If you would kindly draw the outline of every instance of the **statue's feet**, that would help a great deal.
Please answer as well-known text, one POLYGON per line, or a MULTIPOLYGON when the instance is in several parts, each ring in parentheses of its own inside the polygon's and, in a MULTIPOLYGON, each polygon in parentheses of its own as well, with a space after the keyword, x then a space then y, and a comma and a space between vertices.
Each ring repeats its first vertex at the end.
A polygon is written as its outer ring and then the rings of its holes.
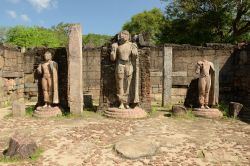
POLYGON ((49 106, 48 105, 46 104, 41 107, 45 108, 49 106))
POLYGON ((205 109, 205 108, 202 104, 201 109, 205 109))
POLYGON ((210 106, 209 108, 206 104, 205 107, 206 109, 210 109, 210 106))
POLYGON ((127 103, 125 106, 126 109, 130 109, 129 105, 127 103))
POLYGON ((124 109, 125 108, 123 103, 121 103, 119 107, 119 109, 124 109))

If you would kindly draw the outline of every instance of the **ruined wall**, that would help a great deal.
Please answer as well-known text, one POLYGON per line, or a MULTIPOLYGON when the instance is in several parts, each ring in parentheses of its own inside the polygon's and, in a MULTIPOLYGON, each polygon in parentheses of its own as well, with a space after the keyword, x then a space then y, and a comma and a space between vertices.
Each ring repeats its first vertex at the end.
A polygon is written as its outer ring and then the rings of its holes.
POLYGON ((24 85, 23 61, 23 55, 20 51, 19 49, 8 47, 1 45, 0 46, 0 107, 5 107, 11 104, 14 100, 18 100, 23 99, 24 85))
POLYGON ((162 83, 163 79, 162 75, 163 65, 163 47, 151 47, 150 50, 151 50, 150 59, 150 68, 151 86, 151 95, 152 101, 157 101, 160 103, 161 103, 162 97, 162 83))
MULTIPOLYGON (((171 98, 173 103, 181 103, 186 102, 186 106, 194 105, 198 96, 197 87, 197 81, 195 73, 195 64, 200 60, 202 55, 206 55, 207 59, 217 64, 219 69, 220 101, 233 101, 240 102, 248 107, 250 102, 249 77, 250 73, 249 64, 249 45, 246 45, 241 48, 235 46, 223 45, 212 45, 208 47, 201 47, 185 45, 165 45, 173 47, 173 73, 172 77, 173 81, 171 98)), ((34 72, 41 60, 46 48, 29 49, 23 56, 18 49, 1 46, 0 51, 0 107, 4 107, 12 101, 23 97, 23 91, 26 98, 30 100, 37 101, 38 89, 36 80, 34 77, 34 72)), ((83 94, 91 94, 94 100, 97 104, 101 94, 101 104, 108 104, 107 98, 102 95, 114 88, 115 84, 114 71, 114 63, 110 63, 107 50, 99 48, 83 48, 83 94), (103 84, 106 88, 103 89, 103 84), (103 73, 100 71, 106 71, 103 73), (101 74, 103 75, 101 79, 101 74)), ((140 49, 140 77, 141 81, 140 92, 141 98, 144 104, 148 104, 151 98, 161 104, 162 93, 163 47, 146 47, 140 49)), ((54 59, 59 65, 59 86, 61 95, 61 103, 67 107, 67 78, 67 55, 65 47, 64 48, 50 49, 54 55, 54 59)))
POLYGON ((84 48, 83 51, 83 83, 84 81, 83 88, 83 93, 86 94, 92 95, 93 100, 97 103, 99 102, 100 88, 101 69, 101 48, 84 48))
MULTIPOLYGON (((182 103, 186 102, 186 105, 190 106, 194 106, 197 104, 198 90, 197 88, 198 84, 198 80, 195 74, 195 68, 198 61, 201 60, 203 55, 210 61, 217 65, 220 71, 219 73, 220 95, 220 101, 227 101, 231 99, 232 95, 231 87, 233 86, 232 82, 233 76, 233 66, 234 46, 228 45, 212 45, 207 47, 203 47, 186 45, 164 45, 173 48, 173 63, 172 84, 171 101, 173 104, 178 103, 182 103)), ((162 52, 163 48, 150 48, 153 50, 150 56, 151 62, 152 97, 154 100, 159 101, 161 100, 162 81, 163 59, 163 54, 162 52)))
POLYGON ((250 114, 250 45, 245 45, 240 48, 236 49, 233 56, 232 57, 232 62, 233 66, 231 70, 232 74, 233 72, 233 77, 232 79, 233 85, 230 89, 231 93, 232 91, 232 96, 231 100, 233 101, 242 103, 246 108, 247 106, 250 114))

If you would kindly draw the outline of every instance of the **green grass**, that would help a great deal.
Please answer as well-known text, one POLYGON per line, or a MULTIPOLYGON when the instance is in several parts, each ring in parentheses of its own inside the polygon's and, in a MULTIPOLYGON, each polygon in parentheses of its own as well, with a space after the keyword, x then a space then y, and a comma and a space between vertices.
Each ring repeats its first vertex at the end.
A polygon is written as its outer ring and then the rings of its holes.
POLYGON ((153 106, 150 113, 149 112, 149 117, 152 118, 153 118, 159 115, 159 111, 156 109, 159 107, 153 106))
POLYGON ((188 110, 187 108, 187 113, 179 116, 173 116, 172 114, 172 118, 173 117, 176 119, 180 119, 193 120, 196 118, 194 114, 193 113, 192 109, 190 107, 188 110))
POLYGON ((33 106, 28 106, 26 109, 26 115, 28 116, 32 116, 33 112, 34 112, 35 106, 31 105, 33 106))
POLYGON ((224 102, 220 102, 217 107, 218 107, 218 109, 222 112, 224 117, 229 118, 229 108, 228 104, 227 104, 224 102))
POLYGON ((30 162, 34 162, 38 160, 41 156, 44 151, 40 148, 39 148, 35 151, 34 155, 33 153, 29 159, 20 159, 16 157, 12 157, 12 158, 4 156, 2 157, 1 155, 0 159, 0 163, 17 163, 30 162))
POLYGON ((92 108, 87 108, 83 109, 82 113, 77 115, 78 114, 73 114, 69 112, 65 112, 64 111, 63 116, 58 117, 61 118, 98 118, 102 117, 102 113, 100 112, 95 111, 98 109, 95 107, 92 108))

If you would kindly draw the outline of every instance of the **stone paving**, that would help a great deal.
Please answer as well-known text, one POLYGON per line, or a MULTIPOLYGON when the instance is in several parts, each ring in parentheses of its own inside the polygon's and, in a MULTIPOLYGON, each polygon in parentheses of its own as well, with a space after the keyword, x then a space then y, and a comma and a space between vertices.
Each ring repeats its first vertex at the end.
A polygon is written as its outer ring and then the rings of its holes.
POLYGON ((199 118, 185 119, 176 118, 164 116, 164 113, 159 113, 158 115, 150 118, 139 120, 124 120, 110 119, 97 115, 87 118, 78 117, 66 118, 38 119, 30 117, 18 118, 6 117, 0 116, 0 152, 7 148, 9 137, 17 131, 22 132, 29 132, 33 138, 44 151, 39 159, 35 162, 13 163, 0 163, 1 166, 86 166, 141 166, 145 165, 160 166, 172 166, 176 165, 187 166, 205 165, 210 166, 214 165, 217 166, 229 166, 233 165, 246 166, 250 165, 250 125, 246 123, 235 120, 226 119, 220 120, 203 119, 199 118), (154 156, 131 160, 122 157, 114 151, 114 143, 125 138, 135 138, 139 137, 154 141, 158 146, 157 152, 154 156))

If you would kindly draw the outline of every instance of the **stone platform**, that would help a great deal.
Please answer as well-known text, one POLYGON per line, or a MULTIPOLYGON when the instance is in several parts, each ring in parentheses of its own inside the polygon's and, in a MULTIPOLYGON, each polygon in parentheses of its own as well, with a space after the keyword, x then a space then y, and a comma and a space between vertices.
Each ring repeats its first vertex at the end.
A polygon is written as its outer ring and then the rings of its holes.
POLYGON ((134 108, 128 109, 111 108, 108 108, 110 109, 104 111, 104 116, 112 118, 131 119, 136 119, 148 117, 146 116, 148 115, 146 111, 141 108, 137 107, 134 108))
POLYGON ((222 112, 215 108, 204 109, 200 108, 194 108, 193 110, 193 114, 198 117, 201 117, 213 119, 219 119, 223 117, 223 116, 222 112))
POLYGON ((33 115, 34 117, 43 118, 56 117, 62 115, 62 113, 59 107, 36 107, 38 108, 34 111, 33 115))

